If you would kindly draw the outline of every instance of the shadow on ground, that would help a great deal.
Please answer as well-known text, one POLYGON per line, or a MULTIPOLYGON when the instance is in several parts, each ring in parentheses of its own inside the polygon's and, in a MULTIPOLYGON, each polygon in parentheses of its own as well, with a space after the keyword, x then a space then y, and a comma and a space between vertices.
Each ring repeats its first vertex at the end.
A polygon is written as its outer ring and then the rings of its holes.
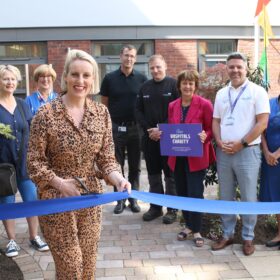
POLYGON ((23 280, 24 278, 22 273, 19 268, 15 262, 12 258, 8 258, 5 256, 3 251, 0 251, 0 280, 23 280))

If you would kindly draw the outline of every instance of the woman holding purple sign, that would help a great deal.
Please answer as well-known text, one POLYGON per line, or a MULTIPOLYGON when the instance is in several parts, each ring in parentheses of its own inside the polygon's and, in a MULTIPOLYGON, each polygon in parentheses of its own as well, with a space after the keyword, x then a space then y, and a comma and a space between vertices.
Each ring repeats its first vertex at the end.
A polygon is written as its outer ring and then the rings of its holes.
MULTIPOLYGON (((172 171, 174 171, 176 186, 178 195, 184 197, 203 198, 204 186, 203 182, 205 174, 205 172, 209 165, 215 161, 215 154, 214 149, 211 143, 212 135, 212 123, 213 107, 210 101, 203 98, 197 95, 196 92, 198 88, 199 76, 198 72, 194 70, 181 71, 177 78, 177 85, 180 96, 179 98, 169 104, 168 117, 170 124, 181 124, 179 123, 192 124, 197 123, 202 124, 202 132, 198 134, 198 136, 203 144, 203 157, 193 157, 169 156, 168 163, 172 171)), ((193 240, 196 246, 200 247, 204 245, 204 240, 200 234, 202 217, 202 213, 187 211, 182 211, 186 224, 186 228, 177 235, 177 239, 181 241, 184 240, 193 235, 193 240)))

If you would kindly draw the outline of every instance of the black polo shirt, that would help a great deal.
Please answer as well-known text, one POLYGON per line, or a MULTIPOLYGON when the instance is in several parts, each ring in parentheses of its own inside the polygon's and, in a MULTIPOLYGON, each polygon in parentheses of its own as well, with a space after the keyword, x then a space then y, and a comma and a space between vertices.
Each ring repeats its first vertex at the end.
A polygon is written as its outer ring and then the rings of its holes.
POLYGON ((106 74, 102 82, 101 86, 100 95, 108 97, 108 108, 113 122, 119 124, 127 122, 135 121, 135 109, 137 96, 142 85, 147 79, 146 76, 135 70, 128 76, 123 73, 119 67, 119 69, 108 74, 106 74))

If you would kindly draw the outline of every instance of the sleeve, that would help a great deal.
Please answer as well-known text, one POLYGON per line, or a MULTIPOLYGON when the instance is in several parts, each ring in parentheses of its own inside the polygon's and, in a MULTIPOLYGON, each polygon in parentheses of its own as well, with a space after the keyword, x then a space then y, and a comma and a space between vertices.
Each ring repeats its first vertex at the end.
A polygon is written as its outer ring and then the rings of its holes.
POLYGON ((261 87, 259 87, 258 92, 255 99, 256 109, 256 115, 266 113, 270 113, 270 109, 269 98, 267 92, 261 87))
POLYGON ((146 131, 149 127, 149 125, 147 121, 146 120, 144 113, 144 109, 143 94, 143 87, 141 87, 141 88, 138 95, 137 94, 136 104, 135 113, 135 117, 138 123, 140 124, 144 131, 146 131))
POLYGON ((177 87, 177 82, 175 79, 172 92, 173 98, 173 100, 177 100, 175 99, 179 98, 179 93, 177 87))
POLYGON ((219 107, 220 101, 220 92, 219 90, 216 96, 214 104, 213 117, 219 119, 221 119, 221 113, 219 109, 220 105, 219 107))
POLYGON ((33 119, 31 125, 29 142, 28 149, 27 160, 27 164, 29 175, 32 181, 40 188, 44 187, 55 177, 55 173, 50 169, 48 162, 47 154, 48 134, 48 120, 47 122, 48 115, 46 110, 39 110, 33 119))
POLYGON ((104 130, 103 143, 102 147, 97 156, 96 157, 96 165, 98 170, 105 176, 109 174, 113 171, 117 171, 121 173, 121 169, 120 166, 116 160, 115 156, 115 152, 113 139, 112 132, 112 124, 108 109, 104 106, 104 114, 101 115, 104 116, 104 126, 102 129, 104 130))
POLYGON ((212 128, 213 110, 213 106, 211 102, 207 100, 206 99, 203 108, 203 128, 205 131, 207 135, 206 141, 204 142, 208 142, 211 141, 213 137, 212 128))
POLYGON ((108 87, 109 86, 108 81, 108 77, 106 74, 101 84, 100 90, 100 94, 101 96, 105 96, 107 97, 109 96, 109 92, 108 87))
POLYGON ((168 108, 168 123, 172 123, 171 118, 172 118, 173 110, 171 103, 169 103, 168 108))

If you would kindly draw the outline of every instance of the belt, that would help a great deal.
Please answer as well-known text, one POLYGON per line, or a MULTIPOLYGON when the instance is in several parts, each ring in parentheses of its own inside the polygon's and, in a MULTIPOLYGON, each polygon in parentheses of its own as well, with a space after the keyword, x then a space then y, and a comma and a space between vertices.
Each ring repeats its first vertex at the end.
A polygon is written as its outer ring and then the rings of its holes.
POLYGON ((115 124, 119 126, 133 126, 137 124, 135 121, 125 121, 123 122, 112 122, 115 124))
POLYGON ((259 146, 261 144, 251 144, 253 145, 249 145, 245 148, 255 147, 253 146, 259 146))

